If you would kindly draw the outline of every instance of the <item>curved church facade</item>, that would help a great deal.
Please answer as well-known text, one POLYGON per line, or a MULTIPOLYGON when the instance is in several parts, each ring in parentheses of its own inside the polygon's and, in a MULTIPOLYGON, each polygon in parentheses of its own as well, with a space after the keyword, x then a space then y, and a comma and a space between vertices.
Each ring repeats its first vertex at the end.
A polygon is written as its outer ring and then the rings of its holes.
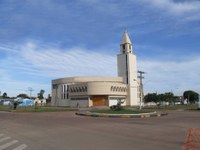
POLYGON ((117 55, 118 77, 97 77, 99 76, 89 77, 85 76, 79 77, 71 77, 63 78, 52 80, 52 97, 51 106, 61 106, 80 107, 103 106, 108 106, 115 105, 119 99, 126 101, 121 105, 125 105, 134 106, 139 105, 139 101, 138 94, 139 88, 137 76, 137 71, 136 56, 132 49, 132 44, 127 32, 124 32, 120 46, 120 54, 117 55))

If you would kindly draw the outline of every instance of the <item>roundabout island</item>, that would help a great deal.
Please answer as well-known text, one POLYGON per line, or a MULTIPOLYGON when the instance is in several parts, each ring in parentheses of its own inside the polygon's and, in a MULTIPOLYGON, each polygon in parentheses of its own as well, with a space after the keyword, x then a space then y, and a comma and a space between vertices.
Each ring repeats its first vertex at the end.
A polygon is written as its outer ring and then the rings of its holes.
POLYGON ((169 114, 164 112, 150 111, 145 110, 131 109, 114 110, 102 109, 92 109, 90 110, 78 110, 80 111, 76 112, 76 115, 84 116, 97 117, 101 117, 118 118, 144 118, 155 117, 159 117, 164 116, 169 114))

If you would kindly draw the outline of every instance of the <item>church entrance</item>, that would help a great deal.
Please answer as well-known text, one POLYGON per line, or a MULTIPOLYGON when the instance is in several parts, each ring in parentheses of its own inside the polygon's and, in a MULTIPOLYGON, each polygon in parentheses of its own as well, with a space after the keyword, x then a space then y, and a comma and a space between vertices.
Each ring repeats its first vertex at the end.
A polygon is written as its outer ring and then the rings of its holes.
POLYGON ((107 101, 106 103, 107 97, 108 96, 92 96, 91 99, 93 102, 93 106, 106 106, 106 105, 107 101))

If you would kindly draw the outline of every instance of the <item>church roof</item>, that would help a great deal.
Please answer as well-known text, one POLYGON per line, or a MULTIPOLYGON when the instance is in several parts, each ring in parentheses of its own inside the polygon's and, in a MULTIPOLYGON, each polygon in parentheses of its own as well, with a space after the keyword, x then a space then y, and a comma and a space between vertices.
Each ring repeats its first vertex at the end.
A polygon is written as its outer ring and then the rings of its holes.
POLYGON ((123 44, 127 43, 132 44, 127 31, 125 31, 123 35, 123 37, 121 43, 122 44, 123 44))

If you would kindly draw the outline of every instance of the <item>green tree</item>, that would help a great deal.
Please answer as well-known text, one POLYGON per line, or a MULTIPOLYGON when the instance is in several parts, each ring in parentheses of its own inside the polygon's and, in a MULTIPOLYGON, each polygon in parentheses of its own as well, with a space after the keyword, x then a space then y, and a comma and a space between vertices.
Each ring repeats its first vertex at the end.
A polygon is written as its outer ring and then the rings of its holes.
POLYGON ((155 102, 156 104, 162 102, 169 102, 170 103, 175 102, 176 97, 172 94, 174 93, 168 92, 159 94, 155 93, 151 93, 147 94, 144 98, 145 103, 151 102, 155 102))
POLYGON ((199 97, 199 94, 198 93, 191 90, 186 90, 188 91, 184 91, 183 95, 184 99, 186 99, 191 103, 196 103, 194 102, 198 101, 199 97))
POLYGON ((159 102, 159 98, 157 94, 158 93, 148 93, 148 94, 144 96, 144 102, 146 103, 151 102, 155 102, 157 104, 159 102))
POLYGON ((171 92, 167 92, 163 94, 161 94, 162 96, 161 97, 161 101, 169 102, 170 103, 175 102, 175 97, 173 93, 171 92))
POLYGON ((4 92, 2 96, 3 98, 7 98, 8 97, 6 92, 4 92))
POLYGON ((28 98, 30 97, 26 94, 22 93, 16 96, 19 97, 24 98, 28 98))
POLYGON ((43 99, 44 98, 43 94, 44 96, 45 90, 41 89, 39 93, 38 92, 38 97, 39 99, 43 99))

